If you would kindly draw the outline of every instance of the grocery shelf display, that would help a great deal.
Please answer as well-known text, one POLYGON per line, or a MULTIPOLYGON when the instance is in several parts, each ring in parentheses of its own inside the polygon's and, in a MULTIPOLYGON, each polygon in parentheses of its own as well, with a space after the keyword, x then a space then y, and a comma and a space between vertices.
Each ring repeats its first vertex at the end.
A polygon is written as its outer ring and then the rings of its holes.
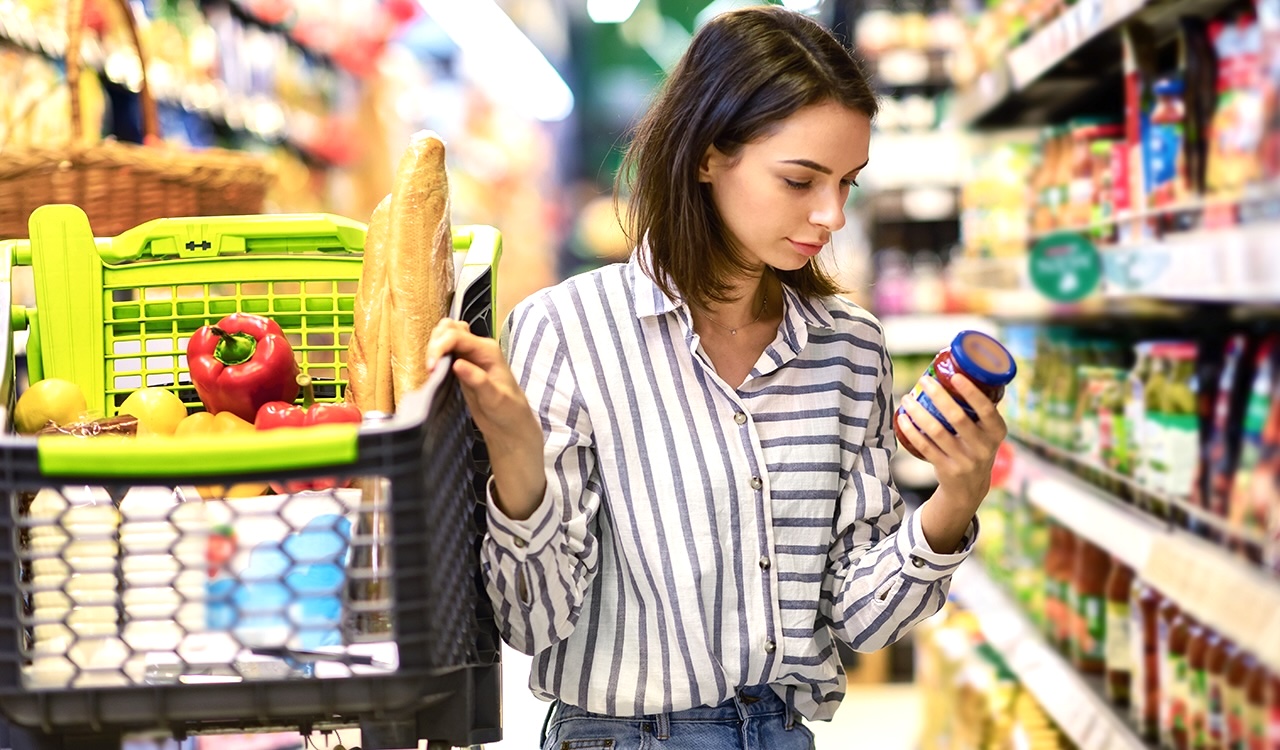
POLYGON ((951 596, 1020 686, 1038 699, 1063 736, 1080 748, 1272 748, 1280 735, 1280 391, 1277 356, 1280 265, 1274 244, 1280 235, 1280 96, 1280 7, 1274 2, 1087 0, 1070 4, 1027 2, 991 4, 968 14, 968 36, 950 64, 957 82, 952 121, 968 129, 972 168, 961 190, 961 249, 946 270, 960 307, 1000 324, 998 335, 1020 367, 1001 407, 1011 431, 996 485, 983 507, 980 552, 956 574, 951 596))

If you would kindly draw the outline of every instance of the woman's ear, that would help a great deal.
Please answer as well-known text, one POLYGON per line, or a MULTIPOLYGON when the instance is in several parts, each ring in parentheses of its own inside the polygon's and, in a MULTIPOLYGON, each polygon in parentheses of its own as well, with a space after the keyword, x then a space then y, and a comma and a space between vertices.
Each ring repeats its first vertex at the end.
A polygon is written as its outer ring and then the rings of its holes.
POLYGON ((699 162, 698 179, 699 183, 711 183, 713 175, 717 173, 727 165, 730 159, 713 145, 707 148, 699 162))

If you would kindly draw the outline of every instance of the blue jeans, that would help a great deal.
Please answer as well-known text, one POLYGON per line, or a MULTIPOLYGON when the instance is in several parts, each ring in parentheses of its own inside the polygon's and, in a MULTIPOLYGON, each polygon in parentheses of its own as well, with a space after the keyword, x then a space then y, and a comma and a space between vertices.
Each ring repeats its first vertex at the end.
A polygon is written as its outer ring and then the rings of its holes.
POLYGON ((814 736, 803 724, 799 716, 789 712, 785 704, 769 686, 758 686, 739 690, 733 699, 712 707, 701 707, 679 712, 638 717, 612 717, 591 713, 559 701, 552 705, 542 740, 542 750, 815 750, 814 736))

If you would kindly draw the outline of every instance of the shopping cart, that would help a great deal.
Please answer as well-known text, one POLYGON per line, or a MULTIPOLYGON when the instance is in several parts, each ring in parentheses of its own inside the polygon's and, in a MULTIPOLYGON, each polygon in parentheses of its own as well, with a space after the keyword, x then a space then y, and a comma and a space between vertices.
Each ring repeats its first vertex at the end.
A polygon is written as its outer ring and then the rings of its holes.
MULTIPOLYGON (((0 487, 10 502, 0 524, 9 544, 0 545, 0 711, 9 720, 14 748, 117 748, 123 735, 160 730, 179 737, 206 733, 360 727, 363 748, 465 747, 500 740, 500 669, 498 636, 479 576, 478 549, 486 520, 481 501, 489 460, 448 367, 439 367, 423 387, 399 403, 396 414, 362 424, 219 436, 132 439, 0 436, 0 487), (273 484, 277 494, 234 491, 256 484, 273 484), (304 491, 284 492, 288 482, 311 482, 304 491)), ((0 306, 14 330, 29 329, 25 360, 32 381, 56 376, 80 384, 92 412, 111 418, 131 391, 144 386, 168 387, 197 409, 185 359, 185 340, 198 328, 234 311, 267 314, 288 333, 303 372, 313 377, 318 401, 342 400, 365 227, 330 215, 226 217, 151 221, 114 238, 94 238, 85 214, 74 206, 45 206, 32 214, 30 240, 0 242, 0 306), (9 282, 13 266, 32 266, 36 308, 12 305, 9 282)), ((495 276, 501 245, 497 231, 476 225, 453 232, 458 284, 452 313, 482 335, 492 335, 495 276)), ((13 336, 0 337, 0 403, 12 413, 16 389, 13 336)))

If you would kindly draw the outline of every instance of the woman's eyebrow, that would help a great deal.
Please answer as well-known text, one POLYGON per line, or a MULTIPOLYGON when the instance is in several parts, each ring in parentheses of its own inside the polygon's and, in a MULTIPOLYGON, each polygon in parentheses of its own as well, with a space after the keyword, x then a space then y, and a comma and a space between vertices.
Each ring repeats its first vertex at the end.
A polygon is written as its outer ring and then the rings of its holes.
MULTIPOLYGON (((799 165, 827 175, 833 174, 833 170, 823 165, 807 159, 792 159, 790 160, 782 160, 780 163, 799 165)), ((870 160, 864 162, 859 166, 849 172, 851 173, 859 171, 866 167, 870 160)))

